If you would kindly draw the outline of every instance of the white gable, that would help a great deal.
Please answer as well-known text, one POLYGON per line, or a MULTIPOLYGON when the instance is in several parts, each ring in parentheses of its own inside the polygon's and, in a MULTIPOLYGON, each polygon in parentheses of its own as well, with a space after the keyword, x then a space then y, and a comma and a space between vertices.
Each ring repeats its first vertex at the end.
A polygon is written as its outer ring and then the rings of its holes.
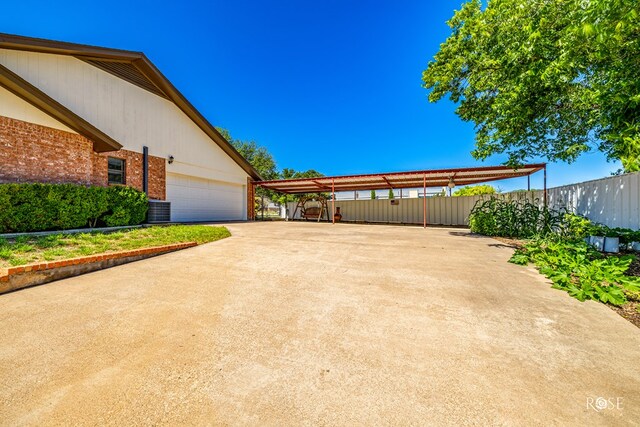
POLYGON ((8 117, 19 120, 73 133, 77 133, 47 114, 0 86, 0 116, 8 117))
POLYGON ((167 173, 175 173, 240 184, 246 184, 247 173, 232 159, 172 102, 73 57, 69 56, 0 49, 0 63, 26 80, 60 103, 122 144, 124 149, 141 152, 144 145, 148 146, 150 155, 166 158, 170 155, 174 156, 174 163, 167 166, 167 173))

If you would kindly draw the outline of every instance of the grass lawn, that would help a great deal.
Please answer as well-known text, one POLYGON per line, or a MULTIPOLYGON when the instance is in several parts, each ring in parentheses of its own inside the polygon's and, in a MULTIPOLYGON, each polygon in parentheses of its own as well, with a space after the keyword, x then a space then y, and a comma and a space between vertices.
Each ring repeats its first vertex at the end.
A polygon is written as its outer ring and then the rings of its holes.
POLYGON ((194 241, 200 244, 218 240, 231 236, 230 232, 224 227, 216 227, 200 225, 176 225, 172 226, 159 226, 120 231, 106 234, 100 232, 76 234, 58 234, 40 237, 21 237, 13 241, 0 238, 0 268, 4 268, 45 261, 52 261, 112 252, 194 241))

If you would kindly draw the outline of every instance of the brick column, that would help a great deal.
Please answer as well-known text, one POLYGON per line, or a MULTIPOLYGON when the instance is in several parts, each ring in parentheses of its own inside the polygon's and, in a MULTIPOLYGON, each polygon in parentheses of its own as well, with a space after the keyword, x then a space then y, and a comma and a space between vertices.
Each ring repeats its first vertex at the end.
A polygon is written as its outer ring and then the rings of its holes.
POLYGON ((255 220, 255 182, 251 178, 247 178, 247 220, 255 220))

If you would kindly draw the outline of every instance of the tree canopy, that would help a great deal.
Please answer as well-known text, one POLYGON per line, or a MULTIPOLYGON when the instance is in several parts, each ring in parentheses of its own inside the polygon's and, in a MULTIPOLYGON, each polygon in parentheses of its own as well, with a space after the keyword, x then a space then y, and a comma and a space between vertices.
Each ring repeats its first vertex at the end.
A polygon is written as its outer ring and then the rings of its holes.
POLYGON ((254 141, 245 141, 234 139, 231 135, 228 130, 221 128, 217 128, 221 135, 231 143, 234 147, 253 167, 265 180, 277 179, 278 177, 277 165, 272 155, 267 148, 259 145, 254 141))
MULTIPOLYGON (((299 171, 289 168, 283 168, 281 172, 278 172, 276 163, 272 155, 266 147, 258 145, 255 141, 245 141, 234 139, 228 130, 223 128, 216 128, 224 138, 232 144, 236 149, 258 172, 265 180, 307 178, 322 177, 323 174, 315 170, 311 169, 304 171, 299 171)), ((262 197, 266 197, 270 200, 280 204, 296 200, 303 195, 295 195, 281 194, 265 188, 259 187, 256 190, 256 210, 260 206, 262 197)), ((321 193, 306 194, 306 196, 322 195, 327 198, 327 194, 321 193)))
POLYGON ((465 186, 460 188, 453 192, 452 196, 456 197, 457 196, 470 196, 492 194, 496 194, 497 192, 493 186, 485 184, 486 185, 465 186))
POLYGON ((584 153, 595 149, 600 150, 611 160, 621 160, 625 171, 640 170, 640 10, 638 0, 489 0, 485 9, 481 0, 472 0, 463 5, 448 22, 452 32, 423 73, 424 87, 430 90, 429 101, 436 102, 447 96, 457 105, 456 113, 465 121, 474 122, 476 129, 476 147, 472 153, 475 158, 484 159, 499 152, 509 154, 508 164, 519 165, 534 157, 571 162, 584 153))

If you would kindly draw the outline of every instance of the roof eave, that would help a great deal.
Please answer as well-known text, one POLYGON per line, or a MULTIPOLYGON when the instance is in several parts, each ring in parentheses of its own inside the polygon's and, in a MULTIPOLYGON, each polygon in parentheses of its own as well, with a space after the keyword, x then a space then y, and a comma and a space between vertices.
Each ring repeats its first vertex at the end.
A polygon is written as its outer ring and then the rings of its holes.
POLYGON ((101 59, 117 61, 129 61, 175 104, 255 181, 263 181, 262 177, 249 163, 177 89, 142 52, 122 50, 72 43, 0 33, 0 48, 55 54, 68 55, 76 57, 85 57, 91 59, 101 59))

